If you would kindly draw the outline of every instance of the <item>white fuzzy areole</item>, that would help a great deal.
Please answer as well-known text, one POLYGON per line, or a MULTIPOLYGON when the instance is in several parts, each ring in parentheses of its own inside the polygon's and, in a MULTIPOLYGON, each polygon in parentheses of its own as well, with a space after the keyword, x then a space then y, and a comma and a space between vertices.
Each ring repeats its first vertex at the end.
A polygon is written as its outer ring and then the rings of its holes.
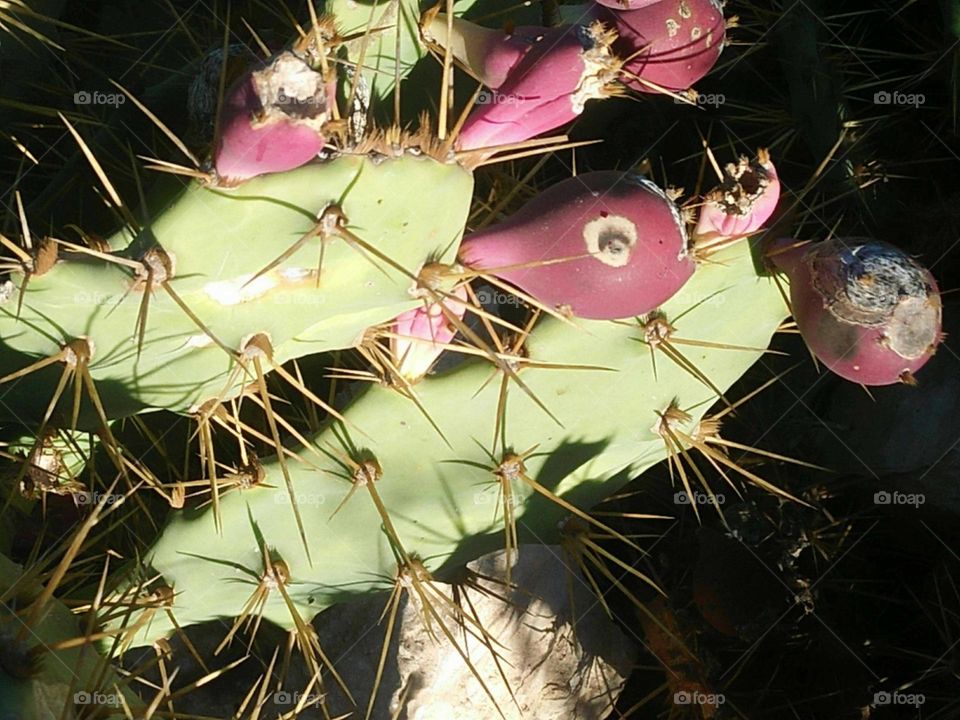
POLYGON ((185 347, 192 349, 198 349, 212 346, 214 343, 213 339, 207 334, 198 334, 189 337, 185 343, 185 347))
POLYGON ((261 297, 278 285, 277 281, 269 275, 263 275, 250 282, 253 274, 247 274, 234 279, 207 283, 204 287, 204 292, 216 303, 226 306, 231 306, 255 300, 261 297))
POLYGON ((301 267, 292 267, 279 270, 279 274, 285 281, 296 282, 304 280, 314 275, 316 271, 312 269, 301 267))
POLYGON ((617 215, 608 215, 595 218, 585 225, 582 233, 584 241, 588 251, 593 258, 611 267, 623 267, 629 262, 632 251, 637 241, 637 229, 635 224, 627 218, 617 215), (613 235, 616 242, 609 242, 602 247, 602 241, 605 234, 613 235))

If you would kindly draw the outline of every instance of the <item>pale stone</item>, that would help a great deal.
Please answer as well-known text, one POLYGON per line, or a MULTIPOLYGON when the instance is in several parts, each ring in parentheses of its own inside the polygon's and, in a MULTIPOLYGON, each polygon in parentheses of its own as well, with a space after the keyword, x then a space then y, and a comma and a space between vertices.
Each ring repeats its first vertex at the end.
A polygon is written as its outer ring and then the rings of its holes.
MULTIPOLYGON (((515 587, 507 603, 504 598, 504 552, 487 556, 467 566, 482 578, 478 588, 459 587, 459 606, 474 619, 457 624, 452 605, 436 597, 433 605, 488 689, 489 695, 434 619, 430 619, 432 632, 426 628, 418 599, 412 603, 404 593, 373 717, 384 720, 400 717, 409 720, 471 720, 500 717, 493 700, 507 720, 599 720, 609 714, 631 670, 637 652, 636 647, 608 617, 578 573, 573 575, 559 546, 523 545, 511 574, 515 587), (571 619, 571 589, 576 616, 575 629, 571 619), (480 627, 492 638, 484 643, 480 627), (496 648, 496 661, 489 647, 496 648)), ((354 695, 358 706, 365 712, 387 620, 377 625, 383 602, 337 606, 322 614, 316 623, 325 649, 354 695), (369 622, 365 636, 357 631, 369 622)), ((332 682, 327 681, 329 711, 343 714, 351 709, 332 682)), ((452 586, 434 581, 430 586, 449 600, 452 586)))

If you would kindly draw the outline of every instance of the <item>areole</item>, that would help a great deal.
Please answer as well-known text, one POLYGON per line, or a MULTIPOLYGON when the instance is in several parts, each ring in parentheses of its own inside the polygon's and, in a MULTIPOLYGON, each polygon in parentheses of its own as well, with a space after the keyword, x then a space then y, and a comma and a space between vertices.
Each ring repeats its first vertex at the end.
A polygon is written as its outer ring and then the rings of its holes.
POLYGON ((582 234, 584 242, 591 257, 612 267, 623 267, 629 262, 631 253, 637 242, 637 229, 635 224, 624 216, 600 214, 602 215, 584 225, 582 234))

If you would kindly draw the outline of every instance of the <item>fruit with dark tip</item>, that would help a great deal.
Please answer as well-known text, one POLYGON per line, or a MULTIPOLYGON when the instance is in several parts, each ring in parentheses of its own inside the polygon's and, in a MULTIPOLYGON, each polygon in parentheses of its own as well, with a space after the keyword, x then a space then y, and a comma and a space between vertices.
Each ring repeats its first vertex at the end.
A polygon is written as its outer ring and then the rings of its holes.
POLYGON ((808 349, 833 372, 851 381, 871 386, 914 381, 913 375, 930 359, 941 339, 941 303, 937 283, 929 271, 896 247, 876 240, 857 238, 844 240, 834 239, 811 245, 800 245, 790 240, 779 240, 771 245, 767 252, 774 265, 789 276, 792 312, 808 349))
POLYGON ((646 314, 674 295, 694 273, 695 263, 688 250, 684 224, 675 204, 662 189, 640 176, 600 170, 573 177, 547 189, 505 221, 466 237, 459 255, 465 266, 505 279, 547 306, 565 308, 578 317, 597 319, 614 319, 646 314))
POLYGON ((611 51, 611 44, 616 37, 601 23, 560 28, 538 37, 522 59, 512 67, 495 94, 488 97, 471 112, 464 124, 458 139, 460 150, 470 150, 519 143, 567 124, 583 113, 586 101, 609 97, 617 93, 615 83, 620 73, 620 62, 611 51))

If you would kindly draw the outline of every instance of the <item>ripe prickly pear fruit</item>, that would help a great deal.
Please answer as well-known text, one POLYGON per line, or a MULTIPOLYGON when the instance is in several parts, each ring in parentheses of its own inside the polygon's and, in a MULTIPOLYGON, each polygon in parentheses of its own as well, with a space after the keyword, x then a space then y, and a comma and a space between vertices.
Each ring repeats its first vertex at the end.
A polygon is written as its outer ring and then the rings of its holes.
POLYGON ((569 309, 576 316, 595 319, 616 319, 646 314, 674 295, 692 275, 696 266, 689 252, 684 224, 675 203, 657 185, 639 176, 610 171, 584 173, 555 185, 539 194, 506 221, 468 236, 461 246, 460 259, 468 267, 507 280, 547 306, 569 309))
POLYGON ((249 73, 240 78, 227 95, 214 160, 217 175, 228 183, 242 181, 262 174, 286 171, 303 165, 318 155, 326 143, 321 127, 327 122, 333 87, 303 59, 293 51, 283 51, 263 68, 249 73))
POLYGON ((742 155, 737 164, 730 163, 726 166, 722 183, 705 196, 694 234, 696 242, 712 243, 743 237, 757 231, 772 214, 778 203, 780 192, 780 185, 777 173, 767 150, 760 149, 754 162, 742 155))
POLYGON ((619 36, 614 46, 615 53, 625 61, 623 83, 642 92, 657 92, 657 87, 675 91, 686 89, 706 75, 716 62, 723 48, 725 36, 725 21, 719 0, 663 0, 634 10, 620 11, 599 8, 598 18, 612 26, 619 36))
POLYGON ((779 240, 768 249, 768 258, 789 276, 792 311, 802 337, 813 354, 832 371, 844 378, 865 385, 886 385, 902 382, 912 383, 914 374, 929 360, 941 338, 941 304, 937 283, 930 272, 896 247, 876 240, 858 238, 845 240, 835 239, 808 246, 799 246, 791 240, 779 240))
POLYGON ((580 25, 559 29, 538 37, 519 63, 512 68, 489 102, 477 106, 467 119, 459 135, 459 148, 467 150, 521 142, 564 125, 581 114, 588 100, 605 98, 616 94, 615 82, 620 72, 620 61, 612 54, 611 45, 616 36, 598 22, 588 26, 580 25))
POLYGON ((558 36, 563 33, 563 29, 532 26, 517 27, 508 33, 503 30, 484 27, 463 19, 454 17, 448 34, 448 15, 427 10, 421 29, 424 39, 445 48, 449 45, 449 50, 453 57, 484 85, 491 89, 499 89, 511 72, 529 50, 551 35, 558 36))
POLYGON ((439 302, 428 301, 422 306, 401 314, 394 321, 392 331, 392 347, 393 355, 397 360, 400 373, 408 382, 416 382, 426 375, 444 350, 444 345, 450 343, 456 334, 457 328, 451 320, 451 315, 461 320, 466 312, 467 291, 466 287, 459 287, 448 293, 464 301, 460 302, 449 297, 445 297, 439 302))

